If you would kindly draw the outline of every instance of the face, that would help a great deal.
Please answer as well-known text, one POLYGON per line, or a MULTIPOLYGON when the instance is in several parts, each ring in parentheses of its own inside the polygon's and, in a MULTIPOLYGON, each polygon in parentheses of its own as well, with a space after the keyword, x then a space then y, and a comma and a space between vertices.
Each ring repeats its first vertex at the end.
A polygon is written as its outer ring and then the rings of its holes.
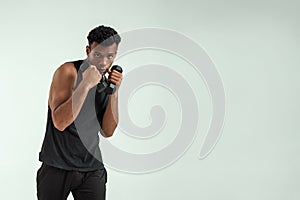
POLYGON ((91 65, 95 65, 101 74, 105 74, 111 66, 116 56, 117 52, 117 44, 115 43, 109 46, 103 46, 95 42, 94 41, 91 45, 86 47, 86 51, 88 58, 88 60, 93 64, 91 65))

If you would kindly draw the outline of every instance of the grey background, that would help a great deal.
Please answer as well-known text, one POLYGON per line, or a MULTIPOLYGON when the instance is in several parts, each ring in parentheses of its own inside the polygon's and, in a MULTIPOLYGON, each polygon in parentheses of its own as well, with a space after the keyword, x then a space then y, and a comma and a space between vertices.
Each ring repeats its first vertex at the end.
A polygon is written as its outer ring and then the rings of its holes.
MULTIPOLYGON (((203 94, 197 94, 199 105, 204 110, 199 119, 199 134, 184 156, 171 166, 155 173, 136 175, 121 173, 108 168, 107 200, 122 199, 187 199, 191 200, 206 199, 212 200, 227 199, 262 199, 288 199, 295 200, 300 198, 299 185, 300 170, 299 147, 299 72, 299 3, 295 1, 188 1, 79 1, 32 1, 1 1, 0 13, 1 33, 0 113, 1 127, 0 154, 1 164, 0 177, 1 199, 36 199, 35 181, 36 171, 40 165, 37 159, 44 134, 48 93, 53 73, 58 66, 64 62, 84 57, 87 33, 92 28, 100 24, 111 25, 121 32, 144 27, 157 27, 175 30, 191 38, 204 48, 215 64, 223 80, 226 97, 226 118, 222 136, 213 152, 205 160, 198 160, 199 151, 203 141, 203 134, 208 125, 211 112, 209 101, 202 79, 193 76, 191 81, 203 87, 203 94)), ((139 146, 126 145, 126 137, 118 133, 111 141, 133 152, 147 151, 139 146)), ((127 66, 138 61, 142 61, 141 57, 132 55, 120 63, 127 66)), ((143 92, 134 98, 138 102, 143 100, 143 92)), ((156 143, 148 146, 150 151, 160 146, 156 143)), ((130 111, 133 117, 138 108, 133 106, 130 111)), ((148 123, 146 120, 136 123, 148 123)), ((163 139, 159 140, 163 146, 163 139)))

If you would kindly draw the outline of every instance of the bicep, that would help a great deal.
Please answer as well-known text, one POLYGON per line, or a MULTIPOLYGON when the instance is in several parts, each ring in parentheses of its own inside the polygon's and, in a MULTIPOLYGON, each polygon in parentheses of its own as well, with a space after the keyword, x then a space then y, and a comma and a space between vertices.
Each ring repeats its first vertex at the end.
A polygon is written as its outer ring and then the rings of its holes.
POLYGON ((49 105, 53 113, 53 111, 54 111, 61 105, 69 99, 72 95, 74 84, 76 77, 76 71, 72 70, 68 64, 65 64, 58 68, 54 74, 50 89, 49 100, 49 105))

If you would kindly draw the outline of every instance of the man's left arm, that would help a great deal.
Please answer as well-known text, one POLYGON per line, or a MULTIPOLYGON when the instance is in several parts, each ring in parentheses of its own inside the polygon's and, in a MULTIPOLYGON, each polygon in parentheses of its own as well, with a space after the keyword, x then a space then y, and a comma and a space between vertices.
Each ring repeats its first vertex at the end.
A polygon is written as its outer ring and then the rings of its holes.
POLYGON ((100 131, 103 136, 106 137, 111 137, 113 134, 118 124, 119 119, 118 112, 118 91, 122 81, 122 73, 119 72, 115 70, 113 70, 109 75, 108 80, 116 85, 116 92, 111 95, 109 95, 108 100, 107 106, 103 116, 102 123, 102 131, 100 131))

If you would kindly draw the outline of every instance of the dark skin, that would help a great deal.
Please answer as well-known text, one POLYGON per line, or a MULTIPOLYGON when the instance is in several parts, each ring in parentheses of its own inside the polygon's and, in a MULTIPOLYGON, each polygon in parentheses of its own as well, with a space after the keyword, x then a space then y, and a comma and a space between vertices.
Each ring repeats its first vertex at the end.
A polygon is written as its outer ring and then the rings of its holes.
POLYGON ((97 85, 104 73, 109 73, 108 80, 116 85, 116 93, 109 95, 107 107, 103 116, 102 125, 100 132, 104 137, 111 137, 116 129, 118 122, 118 91, 123 78, 122 74, 115 70, 111 71, 109 70, 116 56, 118 47, 116 43, 109 46, 102 46, 95 42, 93 42, 90 46, 86 46, 87 59, 91 61, 92 65, 83 72, 83 78, 76 89, 77 72, 73 63, 66 63, 62 65, 55 71, 50 89, 49 98, 48 102, 51 110, 54 125, 58 130, 62 131, 67 127, 75 120, 79 113, 86 97, 90 89, 97 85))

